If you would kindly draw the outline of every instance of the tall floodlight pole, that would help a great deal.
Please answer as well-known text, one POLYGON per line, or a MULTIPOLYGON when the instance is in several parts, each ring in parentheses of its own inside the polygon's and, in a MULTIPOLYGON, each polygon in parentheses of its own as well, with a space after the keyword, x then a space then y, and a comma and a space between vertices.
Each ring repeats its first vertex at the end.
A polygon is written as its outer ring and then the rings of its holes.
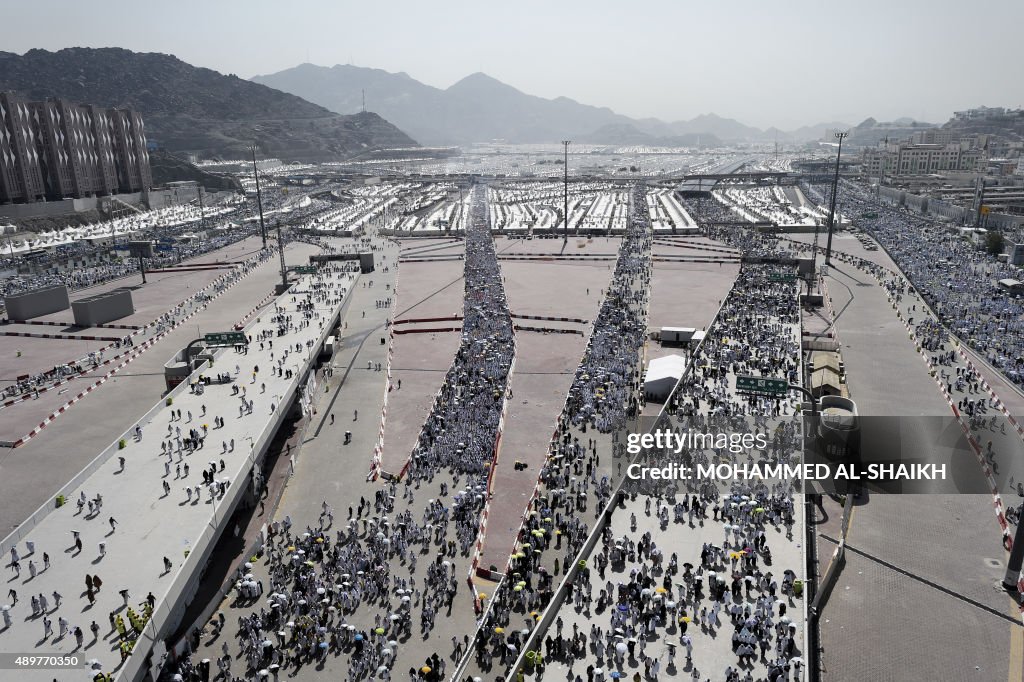
POLYGON ((260 230, 262 238, 262 243, 264 250, 267 246, 267 237, 264 222, 264 217, 262 208, 261 193, 257 167, 256 162, 256 152, 257 146, 254 144, 248 147, 252 154, 252 158, 256 185, 258 206, 259 208, 260 230))
POLYGON ((564 219, 565 223, 564 228, 564 242, 567 243, 568 239, 568 226, 569 222, 568 205, 568 197, 567 186, 568 176, 567 157, 568 147, 571 142, 570 140, 563 140, 562 143, 564 147, 564 183, 564 219))
POLYGON ((842 144, 843 140, 848 136, 849 132, 836 132, 835 137, 839 140, 834 176, 832 186, 832 194, 830 203, 829 220, 829 225, 825 259, 825 264, 830 265, 831 252, 835 218, 835 211, 841 152, 842 144))
POLYGON ((983 176, 979 178, 979 184, 976 215, 975 222, 975 229, 979 229, 981 225, 981 220, 983 212, 986 186, 985 177, 983 176))

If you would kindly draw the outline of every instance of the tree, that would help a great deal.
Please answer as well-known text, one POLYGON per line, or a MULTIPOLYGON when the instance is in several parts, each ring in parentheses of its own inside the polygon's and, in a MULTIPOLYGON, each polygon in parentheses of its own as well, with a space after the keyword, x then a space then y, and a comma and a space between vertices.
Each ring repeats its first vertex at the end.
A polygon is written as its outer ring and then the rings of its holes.
POLYGON ((991 230, 987 232, 985 241, 987 253, 996 256, 1003 252, 1005 240, 1001 232, 991 230))

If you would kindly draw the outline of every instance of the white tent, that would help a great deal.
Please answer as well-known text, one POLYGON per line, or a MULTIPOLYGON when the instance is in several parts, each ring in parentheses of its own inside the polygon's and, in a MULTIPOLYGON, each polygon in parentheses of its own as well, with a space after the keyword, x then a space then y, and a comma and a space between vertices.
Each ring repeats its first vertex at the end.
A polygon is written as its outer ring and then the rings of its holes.
POLYGON ((672 389, 681 378, 687 366, 687 358, 674 354, 650 360, 644 380, 644 393, 648 401, 655 402, 664 402, 668 397, 672 389))

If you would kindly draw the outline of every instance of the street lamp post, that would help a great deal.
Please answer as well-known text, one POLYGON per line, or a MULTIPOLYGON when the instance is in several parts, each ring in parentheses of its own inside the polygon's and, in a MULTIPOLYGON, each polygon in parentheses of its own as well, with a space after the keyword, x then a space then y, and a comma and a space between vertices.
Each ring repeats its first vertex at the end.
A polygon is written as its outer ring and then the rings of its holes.
POLYGON ((261 194, 257 165, 256 164, 256 153, 257 145, 253 144, 249 148, 252 154, 252 158, 254 171, 254 176, 256 184, 257 198, 259 210, 260 226, 260 230, 262 238, 262 243, 264 250, 267 246, 267 237, 264 223, 264 219, 262 207, 261 194))
POLYGON ((564 189, 564 242, 567 243, 568 239, 568 226, 569 222, 567 185, 568 173, 567 159, 568 147, 571 142, 570 140, 563 140, 562 143, 564 147, 563 181, 564 189))
POLYGON ((837 190, 842 143, 849 133, 848 132, 836 132, 835 137, 839 140, 834 176, 832 186, 832 194, 830 203, 829 220, 829 224, 825 260, 825 264, 830 265, 831 252, 834 227, 837 190))

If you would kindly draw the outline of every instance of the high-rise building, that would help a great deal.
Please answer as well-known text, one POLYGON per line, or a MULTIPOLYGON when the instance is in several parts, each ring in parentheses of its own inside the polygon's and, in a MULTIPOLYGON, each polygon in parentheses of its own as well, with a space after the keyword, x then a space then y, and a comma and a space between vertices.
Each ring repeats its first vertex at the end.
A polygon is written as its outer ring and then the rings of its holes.
POLYGON ((36 128, 33 124, 30 107, 11 93, 0 92, 0 203, 23 202, 31 202, 45 197, 45 191, 42 170, 42 161, 36 149, 36 128))
POLYGON ((115 154, 119 161, 116 167, 119 184, 122 192, 135 192, 150 188, 152 183, 148 152, 141 115, 131 110, 108 109, 108 114, 111 124, 112 137, 115 154))
POLYGON ((31 202, 43 199, 55 200, 147 191, 152 181, 142 117, 136 111, 122 109, 104 109, 88 104, 75 105, 61 99, 25 103, 13 93, 0 93, 0 202, 31 202))

